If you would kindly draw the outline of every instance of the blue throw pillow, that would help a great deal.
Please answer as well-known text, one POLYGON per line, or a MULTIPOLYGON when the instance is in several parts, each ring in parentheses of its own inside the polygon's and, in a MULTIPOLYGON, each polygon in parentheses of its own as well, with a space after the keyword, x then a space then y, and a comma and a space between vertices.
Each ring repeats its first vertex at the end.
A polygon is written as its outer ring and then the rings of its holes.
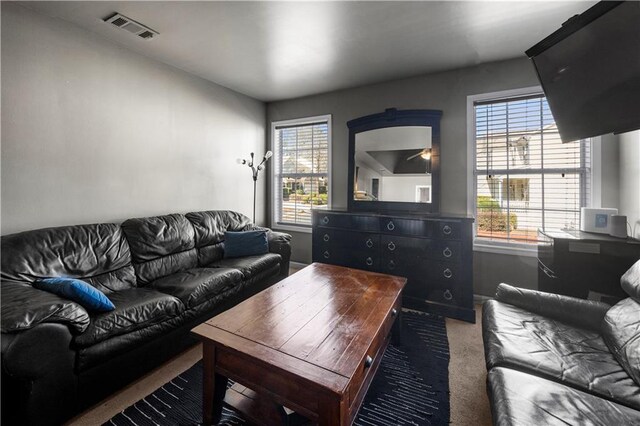
POLYGON ((59 277, 54 278, 47 278, 36 281, 33 285, 35 288, 53 293, 59 296, 76 302, 88 310, 103 312, 114 310, 115 308, 114 304, 100 291, 84 281, 78 279, 59 277))
POLYGON ((269 251, 267 236, 265 230, 258 230, 254 231, 234 232, 225 232, 224 251, 224 258, 231 258, 262 254, 268 253, 269 251))

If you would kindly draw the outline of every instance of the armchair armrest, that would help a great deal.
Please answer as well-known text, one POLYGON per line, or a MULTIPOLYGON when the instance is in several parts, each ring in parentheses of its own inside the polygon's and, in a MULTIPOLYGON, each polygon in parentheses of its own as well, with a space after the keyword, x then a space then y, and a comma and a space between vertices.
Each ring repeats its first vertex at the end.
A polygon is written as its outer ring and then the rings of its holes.
POLYGON ((561 321, 566 322, 579 327, 588 328, 599 331, 601 322, 610 307, 607 303, 576 298, 568 296, 514 287, 503 283, 498 286, 496 297, 498 301, 510 304, 540 315, 546 316, 561 321))
POLYGON ((27 330, 43 323, 60 323, 68 325, 74 332, 81 333, 88 327, 90 320, 88 312, 82 307, 76 303, 59 297, 53 294, 34 288, 27 284, 8 281, 2 281, 0 285, 1 298, 0 327, 2 333, 12 333, 27 330))

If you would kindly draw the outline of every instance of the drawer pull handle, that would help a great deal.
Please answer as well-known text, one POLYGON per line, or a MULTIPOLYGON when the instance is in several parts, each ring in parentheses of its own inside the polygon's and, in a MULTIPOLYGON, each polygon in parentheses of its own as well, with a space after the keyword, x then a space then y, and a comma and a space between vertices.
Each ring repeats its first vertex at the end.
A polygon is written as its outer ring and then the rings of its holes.
POLYGON ((327 242, 330 240, 330 236, 328 234, 324 234, 323 239, 326 243, 327 242))
POLYGON ((450 291, 450 290, 447 289, 443 294, 444 299, 448 300, 448 301, 452 300, 453 296, 450 291))
POLYGON ((323 225, 324 224, 325 225, 329 223, 329 218, 328 216, 324 216, 321 221, 323 225))
POLYGON ((393 222, 391 221, 389 221, 387 225, 387 229, 391 231, 393 231, 395 228, 395 226, 393 222))
POLYGON ((373 265, 373 259, 371 257, 367 257, 366 260, 366 264, 369 266, 373 265))
POLYGON ((448 268, 443 271, 443 276, 448 279, 450 279, 453 275, 452 271, 448 268))
POLYGON ((445 225, 442 229, 443 233, 446 235, 450 235, 452 233, 452 229, 449 225, 445 225))
POLYGON ((365 368, 369 368, 373 364, 373 360, 371 356, 366 356, 364 363, 365 368))
POLYGON ((452 252, 449 247, 446 247, 443 251, 442 253, 444 257, 449 258, 452 256, 452 252))
POLYGON ((325 259, 329 259, 330 255, 329 251, 325 251, 323 254, 323 255, 325 259))
POLYGON ((393 308, 391 312, 392 316, 395 316, 393 317, 397 316, 398 312, 397 309, 393 308))
POLYGON ((395 268, 396 264, 395 263, 393 260, 390 260, 388 266, 390 270, 396 269, 395 268))
POLYGON ((393 242, 389 242, 388 244, 388 248, 390 251, 394 251, 396 247, 394 243, 393 242))
POLYGON ((369 248, 372 248, 374 244, 372 240, 370 239, 369 238, 366 242, 366 246, 369 248))

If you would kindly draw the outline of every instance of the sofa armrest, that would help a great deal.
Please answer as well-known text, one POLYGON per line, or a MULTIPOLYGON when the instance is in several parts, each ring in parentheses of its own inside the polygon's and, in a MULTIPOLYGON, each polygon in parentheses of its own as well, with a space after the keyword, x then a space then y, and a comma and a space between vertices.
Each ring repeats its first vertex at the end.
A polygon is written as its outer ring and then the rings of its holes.
POLYGON ((68 325, 73 332, 82 333, 88 326, 90 322, 89 314, 83 307, 76 303, 45 291, 36 289, 27 284, 8 281, 2 281, 0 285, 1 298, 0 327, 2 333, 12 333, 27 330, 44 323, 59 323, 68 325))
POLYGON ((583 328, 587 328, 599 331, 601 322, 611 305, 605 303, 550 293, 519 288, 502 283, 498 287, 496 294, 496 299, 501 302, 507 303, 540 315, 545 316, 583 328))
POLYGON ((292 236, 286 233, 274 231, 268 228, 262 227, 253 224, 249 224, 244 230, 263 230, 267 232, 267 237, 269 248, 269 252, 279 254, 282 258, 280 275, 284 277, 288 277, 291 253, 291 242, 292 236))
POLYGON ((71 347, 73 336, 68 326, 64 324, 47 323, 37 325, 27 330, 15 333, 1 333, 2 391, 2 423, 28 425, 49 425, 60 424, 74 412, 77 395, 77 382, 74 370, 76 353, 71 347))

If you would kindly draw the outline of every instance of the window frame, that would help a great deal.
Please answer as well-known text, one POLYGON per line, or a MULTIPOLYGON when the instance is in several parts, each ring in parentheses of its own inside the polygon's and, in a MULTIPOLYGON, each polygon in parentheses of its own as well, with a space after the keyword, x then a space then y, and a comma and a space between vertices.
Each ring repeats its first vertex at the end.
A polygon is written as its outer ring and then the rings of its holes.
MULTIPOLYGON (((475 172, 476 158, 475 103, 484 101, 505 100, 523 96, 544 94, 541 86, 533 86, 523 88, 471 95, 467 96, 467 205, 467 211, 470 216, 477 217, 476 207, 477 187, 477 176, 475 172)), ((473 236, 473 247, 474 251, 532 257, 537 257, 538 244, 530 244, 511 241, 499 241, 476 237, 476 229, 474 225, 473 236)), ((589 177, 591 181, 590 189, 591 206, 598 205, 600 197, 595 188, 600 186, 599 138, 592 138, 589 171, 589 177)))
POLYGON ((321 122, 326 122, 328 127, 327 138, 327 172, 328 186, 327 209, 332 209, 332 114, 315 116, 276 121, 271 121, 271 129, 270 148, 273 153, 273 163, 270 168, 271 188, 270 200, 271 202, 271 217, 270 224, 272 229, 297 232, 312 233, 312 225, 307 226, 300 224, 279 224, 277 220, 279 216, 278 207, 276 196, 278 187, 276 171, 276 161, 279 161, 279 153, 276 149, 276 131, 277 127, 286 126, 301 126, 321 122))

